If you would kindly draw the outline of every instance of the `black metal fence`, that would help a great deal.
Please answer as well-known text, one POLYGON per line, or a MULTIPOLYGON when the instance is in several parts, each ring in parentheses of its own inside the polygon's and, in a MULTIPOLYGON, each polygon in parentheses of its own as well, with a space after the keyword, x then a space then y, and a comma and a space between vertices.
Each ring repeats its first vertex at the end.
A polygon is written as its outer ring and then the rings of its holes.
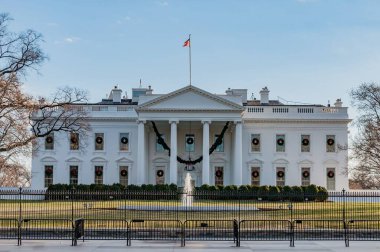
POLYGON ((280 193, 263 197, 252 192, 240 191, 197 191, 187 194, 174 191, 109 191, 95 192, 74 190, 49 192, 19 189, 12 191, 0 191, 0 239, 16 240, 19 246, 23 240, 72 240, 72 245, 76 245, 78 240, 125 240, 127 245, 131 245, 133 240, 167 240, 178 241, 183 247, 187 241, 232 241, 239 247, 241 242, 266 240, 273 241, 289 241, 290 246, 294 246, 296 240, 343 240, 348 247, 350 241, 367 241, 380 240, 380 192, 329 192, 327 200, 302 193, 280 193))

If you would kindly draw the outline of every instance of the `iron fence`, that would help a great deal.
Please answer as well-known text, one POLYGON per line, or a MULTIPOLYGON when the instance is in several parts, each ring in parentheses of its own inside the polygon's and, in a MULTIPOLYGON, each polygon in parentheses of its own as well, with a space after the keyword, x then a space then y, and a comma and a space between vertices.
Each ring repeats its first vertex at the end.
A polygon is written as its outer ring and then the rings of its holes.
POLYGON ((97 192, 73 190, 65 191, 39 191, 22 189, 10 191, 0 191, 0 239, 16 240, 19 246, 23 240, 72 240, 72 245, 76 245, 78 240, 125 240, 127 245, 131 245, 133 240, 170 240, 180 242, 183 247, 187 241, 221 241, 233 241, 237 246, 246 241, 276 240, 289 241, 290 246, 294 246, 296 240, 342 240, 347 247, 350 241, 380 241, 380 192, 330 192, 327 199, 318 197, 314 194, 281 192, 282 193, 260 195, 256 192, 244 191, 195 191, 191 193, 172 191, 101 191, 97 192))

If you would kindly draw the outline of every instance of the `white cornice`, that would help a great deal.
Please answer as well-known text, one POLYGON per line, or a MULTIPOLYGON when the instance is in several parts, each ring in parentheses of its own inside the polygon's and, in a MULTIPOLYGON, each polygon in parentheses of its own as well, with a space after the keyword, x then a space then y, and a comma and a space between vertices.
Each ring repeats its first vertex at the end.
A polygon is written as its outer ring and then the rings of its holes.
POLYGON ((241 113, 242 111, 238 109, 201 109, 203 110, 195 109, 189 109, 171 108, 165 108, 161 109, 155 108, 154 109, 150 108, 142 108, 137 111, 142 112, 195 112, 199 113, 208 112, 218 112, 237 113, 237 112, 241 113))

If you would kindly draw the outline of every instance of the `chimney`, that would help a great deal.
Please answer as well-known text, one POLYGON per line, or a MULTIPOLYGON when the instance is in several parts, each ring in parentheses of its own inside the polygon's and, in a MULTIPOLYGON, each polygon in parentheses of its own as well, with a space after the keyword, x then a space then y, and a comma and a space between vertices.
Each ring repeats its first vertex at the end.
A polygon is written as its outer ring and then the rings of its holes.
POLYGON ((233 94, 233 90, 232 92, 231 88, 228 88, 228 90, 226 90, 226 94, 228 95, 232 95, 233 94))
POLYGON ((113 88, 111 92, 112 94, 112 98, 114 103, 119 103, 121 102, 121 98, 122 90, 120 89, 116 86, 114 86, 114 90, 113 88))
POLYGON ((152 90, 150 85, 149 85, 147 90, 146 91, 146 95, 151 95, 153 92, 153 88, 152 90))
POLYGON ((342 103, 341 99, 337 99, 335 103, 334 104, 335 107, 342 107, 343 101, 342 103))
POLYGON ((267 87, 264 87, 260 92, 260 101, 261 105, 268 105, 269 103, 269 92, 270 92, 267 87))

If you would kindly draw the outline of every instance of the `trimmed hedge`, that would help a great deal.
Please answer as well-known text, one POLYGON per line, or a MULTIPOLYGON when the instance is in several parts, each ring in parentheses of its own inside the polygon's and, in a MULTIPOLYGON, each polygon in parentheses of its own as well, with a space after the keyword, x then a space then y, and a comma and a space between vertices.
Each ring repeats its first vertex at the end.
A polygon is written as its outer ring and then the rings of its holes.
MULTIPOLYGON (((326 188, 314 185, 304 186, 286 186, 282 187, 276 186, 259 186, 243 185, 239 186, 233 185, 221 186, 207 185, 203 185, 195 188, 193 193, 195 200, 235 200, 239 199, 244 200, 282 201, 325 201, 329 197, 326 188)), ((178 200, 181 196, 182 192, 182 188, 178 188, 176 184, 166 184, 160 185, 144 184, 140 186, 134 185, 124 186, 120 184, 106 185, 98 185, 94 184, 88 185, 84 185, 80 184, 75 186, 64 184, 56 184, 49 186, 46 194, 48 199, 58 199, 60 192, 66 192, 70 191, 75 194, 77 198, 88 199, 107 199, 110 193, 115 192, 113 199, 130 199, 153 200, 158 200, 162 199, 169 200, 178 200), (75 189, 74 192, 70 190, 75 189)))

